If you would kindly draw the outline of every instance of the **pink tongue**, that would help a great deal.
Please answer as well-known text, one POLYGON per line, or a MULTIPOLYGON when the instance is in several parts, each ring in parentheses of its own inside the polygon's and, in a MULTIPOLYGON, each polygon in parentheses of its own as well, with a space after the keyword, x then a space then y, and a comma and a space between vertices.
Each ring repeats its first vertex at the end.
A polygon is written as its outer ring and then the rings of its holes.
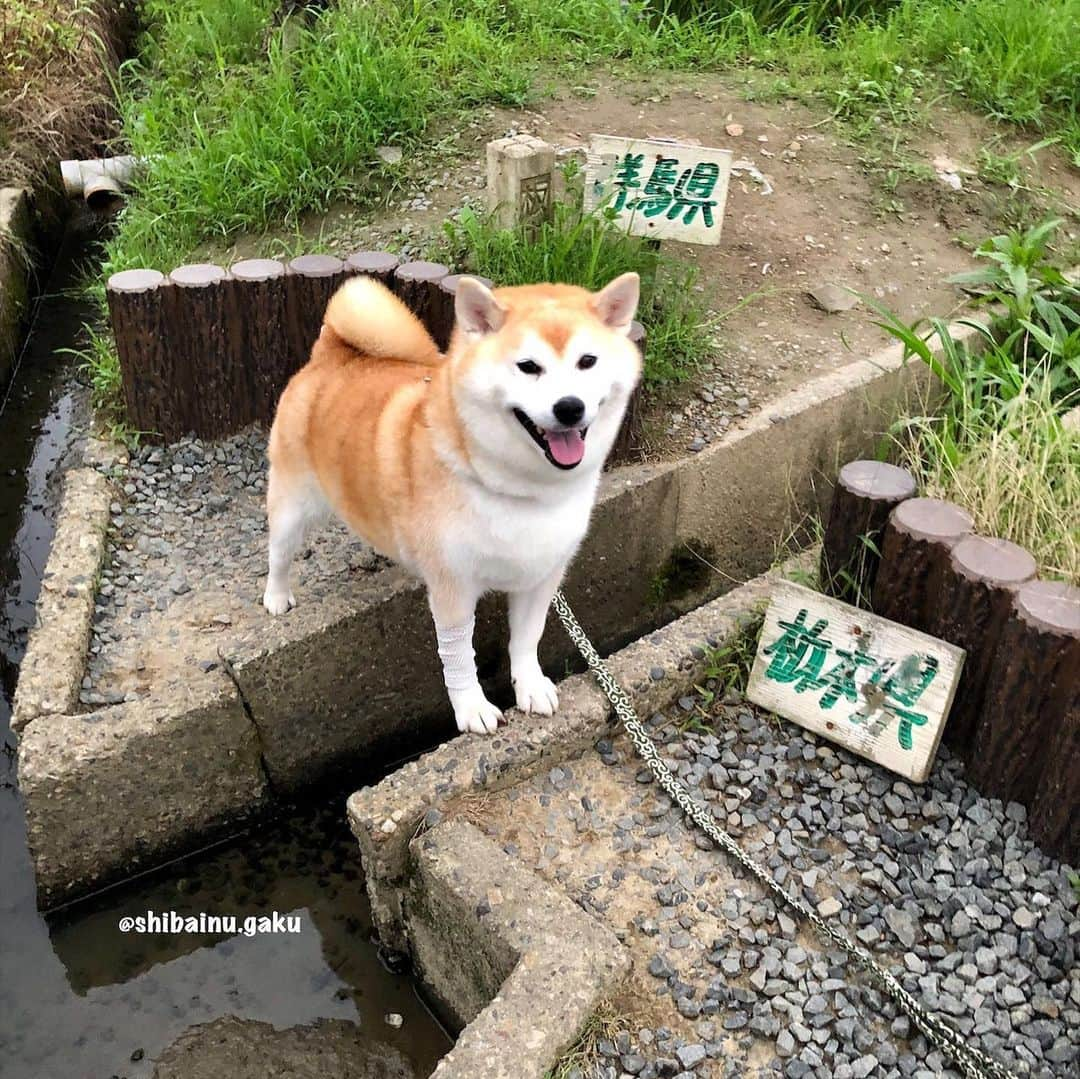
POLYGON ((553 458, 561 465, 575 465, 581 461, 585 451, 584 440, 580 431, 575 430, 565 431, 547 431, 544 435, 553 458))

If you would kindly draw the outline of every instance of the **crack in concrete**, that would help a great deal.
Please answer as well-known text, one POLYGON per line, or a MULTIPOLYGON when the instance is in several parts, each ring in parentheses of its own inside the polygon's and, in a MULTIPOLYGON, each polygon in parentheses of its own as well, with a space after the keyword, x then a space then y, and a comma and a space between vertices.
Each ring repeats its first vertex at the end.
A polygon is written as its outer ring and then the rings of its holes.
POLYGON ((271 802, 280 800, 279 793, 273 780, 268 766, 265 748, 265 740, 263 732, 254 716, 254 712, 245 694, 234 669, 227 656, 219 648, 218 655, 225 672, 234 686, 244 712, 254 731, 258 748, 259 764, 271 802))

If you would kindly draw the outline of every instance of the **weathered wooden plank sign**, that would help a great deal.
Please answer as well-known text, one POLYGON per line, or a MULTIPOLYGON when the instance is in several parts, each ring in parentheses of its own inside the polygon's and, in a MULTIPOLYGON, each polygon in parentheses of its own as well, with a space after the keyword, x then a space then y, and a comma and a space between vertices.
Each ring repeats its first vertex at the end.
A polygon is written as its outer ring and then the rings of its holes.
POLYGON ((673 140, 637 139, 593 134, 586 157, 584 205, 587 212, 606 207, 632 235, 707 245, 719 244, 732 162, 731 151, 683 144, 673 140))
POLYGON ((752 701, 915 782, 924 782, 929 773, 956 689, 965 654, 964 650, 788 581, 776 584, 764 622, 746 696, 752 701))

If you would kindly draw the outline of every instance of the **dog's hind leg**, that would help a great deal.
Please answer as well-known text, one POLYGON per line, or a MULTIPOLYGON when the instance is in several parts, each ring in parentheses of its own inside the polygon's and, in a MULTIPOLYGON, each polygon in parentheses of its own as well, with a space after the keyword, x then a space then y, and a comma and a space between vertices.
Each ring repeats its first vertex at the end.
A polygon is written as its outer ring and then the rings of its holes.
POLYGON ((271 464, 267 486, 267 507, 269 531, 269 571, 262 604, 271 615, 283 614, 296 604, 289 582, 291 564, 300 550, 311 526, 324 523, 330 510, 312 473, 290 471, 271 464))

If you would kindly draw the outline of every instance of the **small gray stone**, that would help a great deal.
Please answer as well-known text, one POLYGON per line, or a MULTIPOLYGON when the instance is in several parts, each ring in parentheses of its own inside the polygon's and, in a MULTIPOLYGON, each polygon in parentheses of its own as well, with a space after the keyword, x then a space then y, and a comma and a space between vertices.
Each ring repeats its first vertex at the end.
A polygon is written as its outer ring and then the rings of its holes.
POLYGON ((1026 908, 1021 907, 1014 912, 1012 917, 1015 924, 1022 929, 1031 929, 1038 923, 1038 917, 1033 912, 1026 908))
POLYGON ((696 1067, 706 1059, 708 1054, 704 1045, 700 1044, 692 1044, 676 1049, 675 1054, 684 1069, 692 1069, 696 1067))
POLYGON ((858 298, 847 289, 832 283, 825 283, 807 291, 807 294, 816 306, 827 313, 838 313, 850 310, 859 304, 858 298))

